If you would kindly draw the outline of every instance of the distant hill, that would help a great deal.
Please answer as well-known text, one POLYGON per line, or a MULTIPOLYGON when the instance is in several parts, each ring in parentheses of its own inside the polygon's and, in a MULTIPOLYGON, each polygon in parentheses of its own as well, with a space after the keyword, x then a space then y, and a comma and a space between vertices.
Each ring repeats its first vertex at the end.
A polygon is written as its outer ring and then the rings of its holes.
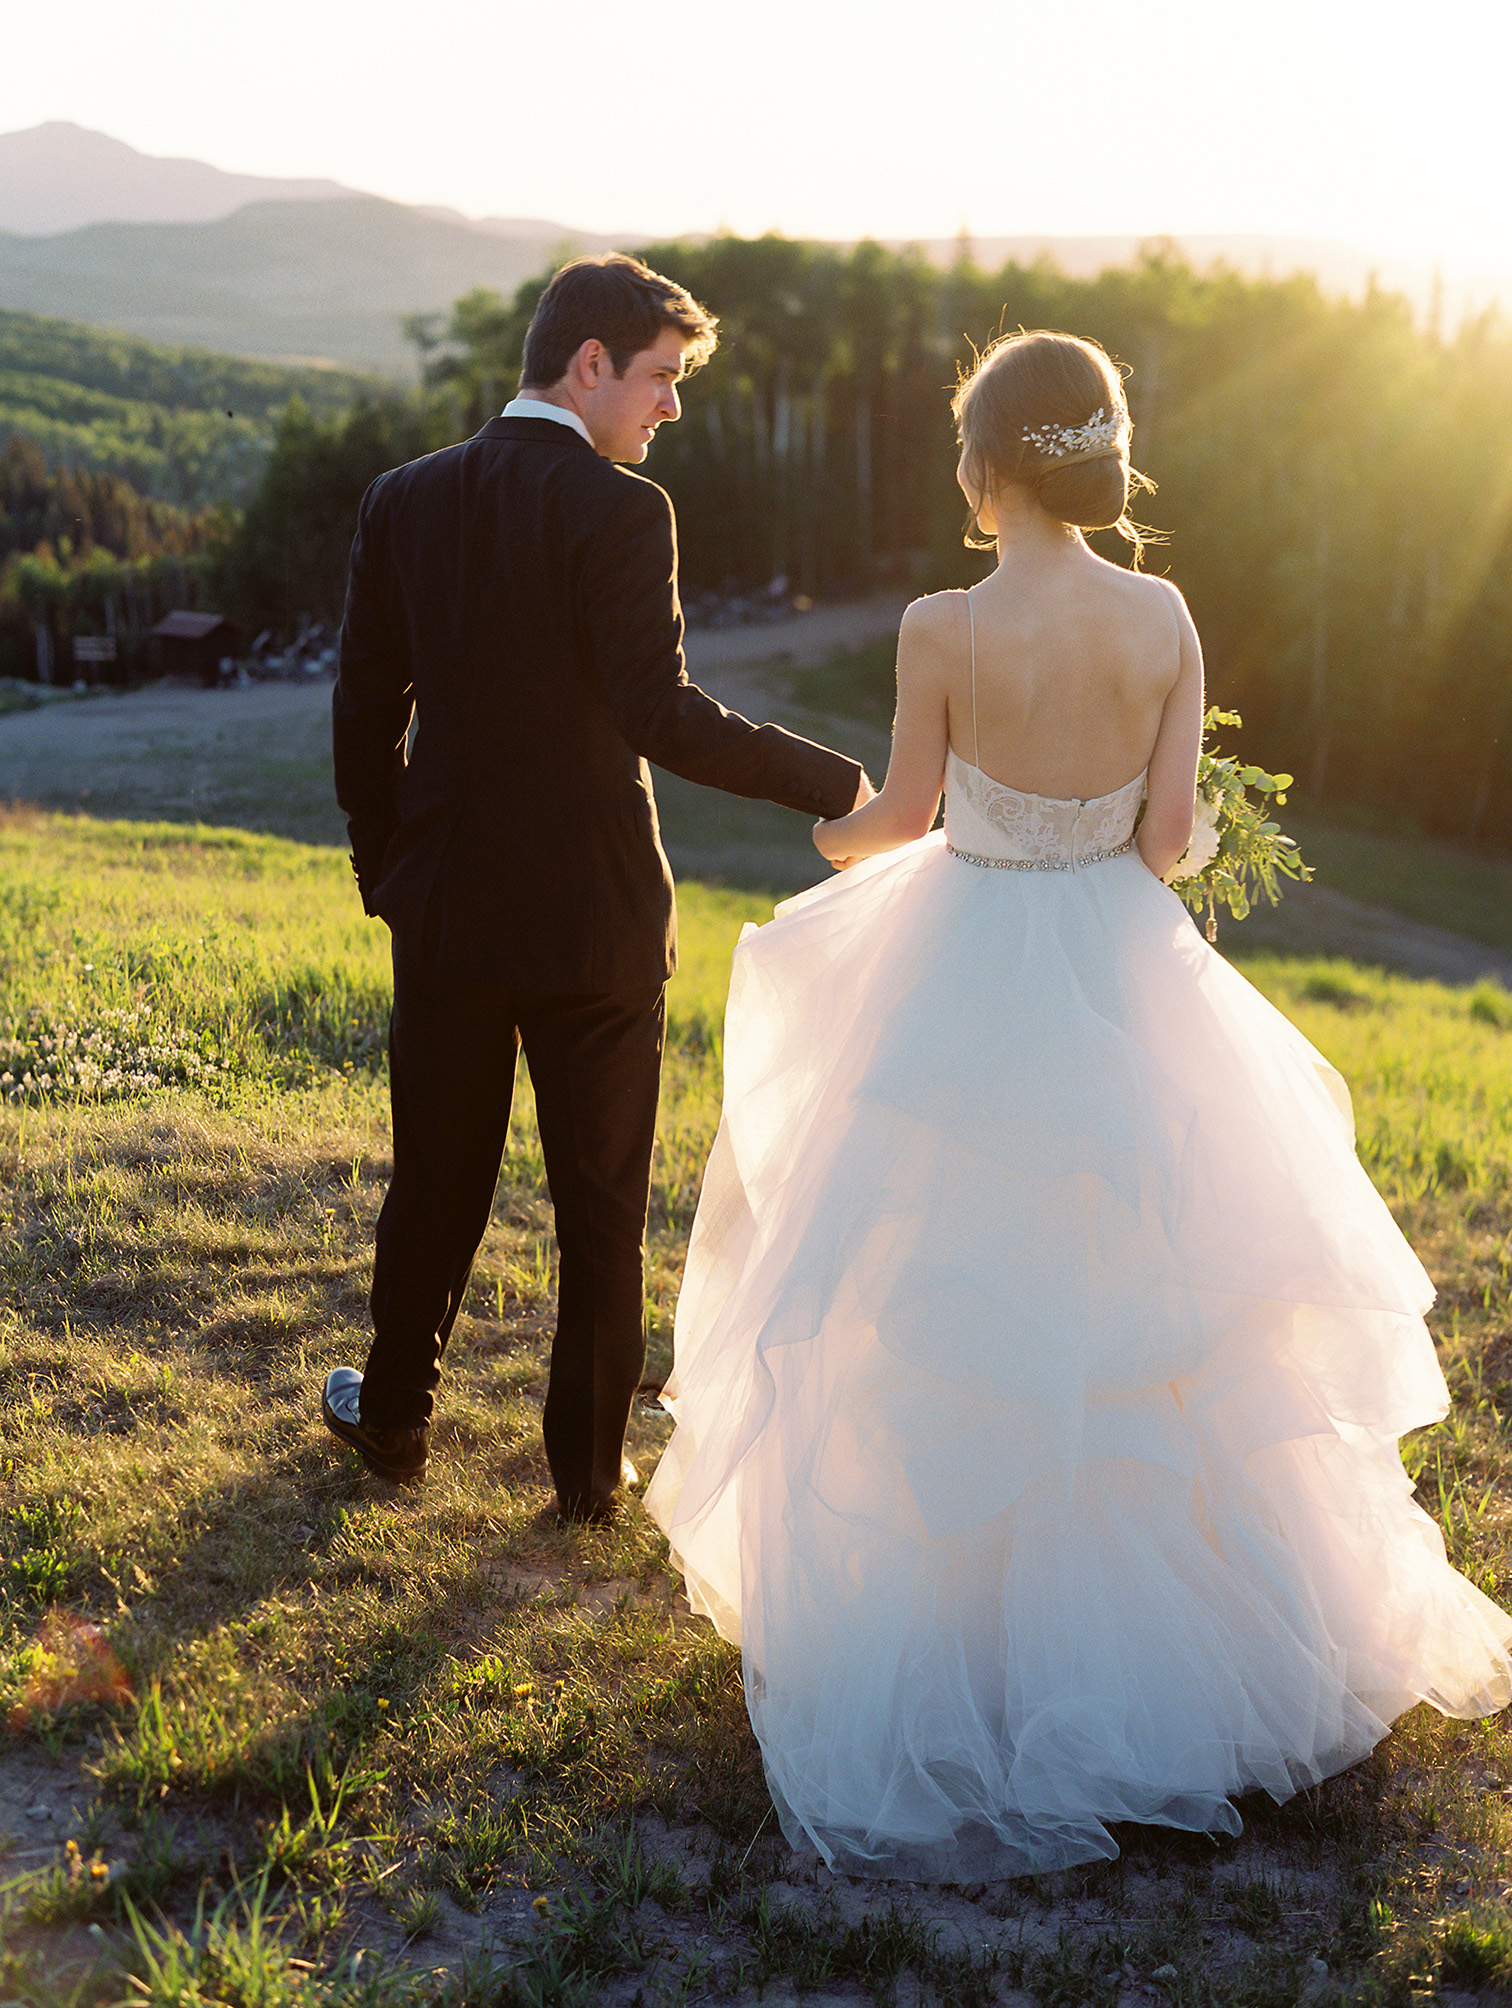
MULTIPOLYGON (((616 238, 529 217, 469 219, 453 209, 405 206, 324 181, 288 181, 227 173, 202 162, 154 157, 78 125, 56 122, 0 137, 0 307, 117 329, 153 341, 293 363, 315 361, 412 378, 417 358, 400 331, 405 314, 444 312, 461 294, 481 285, 508 294, 563 251, 634 247, 634 236, 616 238)), ((1326 290, 1359 294, 1373 275, 1386 290, 1405 292, 1420 311, 1440 311, 1447 327, 1496 296, 1512 299, 1512 281, 1502 274, 1436 273, 1428 266, 1333 241, 1237 235, 1186 236, 1177 246, 1199 268, 1221 260, 1248 275, 1312 271, 1326 290)), ((1027 235, 977 238, 969 248, 986 270, 1047 255, 1073 277, 1128 263, 1141 246, 1134 236, 1062 237, 1027 235)), ((921 247, 938 263, 949 263, 961 241, 940 238, 921 247)))
MULTIPOLYGON (((314 359, 391 376, 413 376, 417 359, 400 326, 407 313, 443 311, 470 289, 484 285, 507 295, 563 252, 611 249, 617 240, 533 220, 472 222, 448 212, 428 212, 372 197, 347 195, 337 199, 253 203, 213 222, 179 224, 101 223, 47 237, 0 233, 0 307, 108 327, 158 342, 297 363, 314 359)), ((1179 248, 1200 266, 1222 259, 1249 274, 1311 269, 1328 289, 1359 293, 1373 271, 1388 289, 1407 291, 1421 310, 1428 304, 1434 276, 1425 268, 1383 265, 1349 246, 1316 241, 1217 236, 1184 239, 1179 248)), ((1129 262, 1140 247, 1137 238, 1024 236, 975 239, 970 250, 984 269, 1047 255, 1075 277, 1129 262)), ((922 246, 936 262, 949 263, 961 246, 944 238, 922 246)), ((1455 320, 1465 301, 1449 294, 1444 309, 1455 320)))
POLYGON ((233 409, 244 416, 265 417, 298 395, 317 413, 339 411, 375 382, 370 376, 315 366, 289 366, 147 341, 64 320, 0 310, 0 369, 51 378, 116 398, 146 402, 173 411, 233 409))
POLYGON ((363 392, 378 388, 377 380, 346 371, 289 367, 150 343, 62 321, 0 310, 0 450, 13 433, 31 441, 53 467, 79 467, 124 476, 139 494, 192 507, 246 500, 264 464, 277 413, 297 395, 318 414, 342 410, 363 392))
POLYGON ((45 235, 98 222, 201 222, 219 219, 254 200, 330 200, 355 193, 330 180, 292 180, 230 173, 195 159, 148 156, 122 141, 67 121, 52 121, 29 129, 0 135, 0 230, 45 235))
POLYGON ((566 243, 582 251, 611 247, 603 236, 550 236, 551 225, 531 225, 527 236, 511 238, 367 195, 337 199, 254 203, 212 222, 169 224, 100 223, 48 237, 0 233, 0 307, 106 326, 156 341, 293 361, 317 359, 393 375, 414 373, 415 353, 402 337, 401 320, 407 313, 445 310, 459 295, 482 285, 509 294, 566 243))

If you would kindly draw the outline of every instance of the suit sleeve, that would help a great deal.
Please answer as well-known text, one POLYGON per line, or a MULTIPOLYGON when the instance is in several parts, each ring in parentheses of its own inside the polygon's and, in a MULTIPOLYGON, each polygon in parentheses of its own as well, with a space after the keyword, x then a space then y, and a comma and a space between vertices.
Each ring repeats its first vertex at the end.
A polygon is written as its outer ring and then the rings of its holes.
POLYGON ((367 913, 375 913, 371 895, 380 873, 384 852, 399 822, 397 790, 406 765, 406 738, 415 703, 406 642, 385 601, 383 543, 374 486, 364 498, 351 555, 333 706, 333 748, 337 801, 348 817, 352 865, 367 913))
POLYGON ((609 523, 584 540, 580 564, 580 599, 594 671, 619 730, 632 749, 649 761, 696 782, 827 818, 847 813, 854 803, 862 770, 857 762, 775 725, 754 723, 724 707, 687 679, 682 650, 683 622, 678 598, 675 529, 670 500, 654 483, 636 480, 625 483, 625 500, 609 523))

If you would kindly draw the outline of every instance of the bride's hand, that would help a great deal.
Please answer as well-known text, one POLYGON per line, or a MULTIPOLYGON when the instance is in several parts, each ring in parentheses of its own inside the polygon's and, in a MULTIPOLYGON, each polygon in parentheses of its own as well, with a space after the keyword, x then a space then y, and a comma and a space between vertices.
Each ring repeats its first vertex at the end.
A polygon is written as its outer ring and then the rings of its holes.
POLYGON ((817 849, 836 870, 844 870, 867 854, 865 849, 853 850, 849 847, 855 840, 855 833, 848 826, 855 815, 878 797, 864 768, 860 771, 855 801, 848 815, 824 820, 815 825, 813 839, 817 849))
POLYGON ((820 853, 836 870, 844 870, 858 860, 845 852, 842 839, 837 840, 839 825, 844 822, 844 817, 817 822, 813 831, 813 842, 820 853))

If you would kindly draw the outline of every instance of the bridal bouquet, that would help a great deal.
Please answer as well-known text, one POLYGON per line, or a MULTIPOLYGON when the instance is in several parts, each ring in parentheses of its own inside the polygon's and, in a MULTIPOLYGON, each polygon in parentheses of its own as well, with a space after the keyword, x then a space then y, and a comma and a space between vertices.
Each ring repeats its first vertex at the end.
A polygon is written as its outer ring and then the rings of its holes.
MULTIPOLYGON (((1199 762, 1195 821, 1188 848, 1165 879, 1194 913, 1207 908, 1207 940, 1217 940, 1216 904, 1222 902, 1238 920, 1249 914, 1252 891, 1258 889, 1273 906, 1279 899, 1278 875, 1304 882, 1313 876, 1295 845, 1266 814, 1266 806, 1251 802, 1248 789, 1283 805, 1292 780, 1204 749, 1199 762)), ((1220 726, 1241 727, 1240 715, 1213 707, 1204 715, 1203 736, 1220 726)))

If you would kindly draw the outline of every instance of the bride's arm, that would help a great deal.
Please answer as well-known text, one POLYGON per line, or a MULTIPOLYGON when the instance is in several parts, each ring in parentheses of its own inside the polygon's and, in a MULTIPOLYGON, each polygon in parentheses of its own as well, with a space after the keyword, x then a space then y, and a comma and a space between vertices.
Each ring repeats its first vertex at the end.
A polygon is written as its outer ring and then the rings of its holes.
POLYGON ((1142 860, 1156 876, 1164 876, 1183 854, 1191 837, 1204 712, 1203 662, 1199 638, 1180 592, 1166 580, 1152 581, 1170 596, 1179 642, 1179 666, 1176 679, 1166 698, 1148 771, 1148 796, 1136 843, 1142 860))
POLYGON ((891 753, 884 787, 875 797, 849 815, 821 822, 815 826, 814 841, 821 854, 838 868, 920 838, 933 827, 942 791, 948 740, 946 656, 941 644, 942 610, 947 619, 951 608, 940 608, 941 597, 914 602, 905 612, 900 629, 897 662, 898 697, 891 753))

